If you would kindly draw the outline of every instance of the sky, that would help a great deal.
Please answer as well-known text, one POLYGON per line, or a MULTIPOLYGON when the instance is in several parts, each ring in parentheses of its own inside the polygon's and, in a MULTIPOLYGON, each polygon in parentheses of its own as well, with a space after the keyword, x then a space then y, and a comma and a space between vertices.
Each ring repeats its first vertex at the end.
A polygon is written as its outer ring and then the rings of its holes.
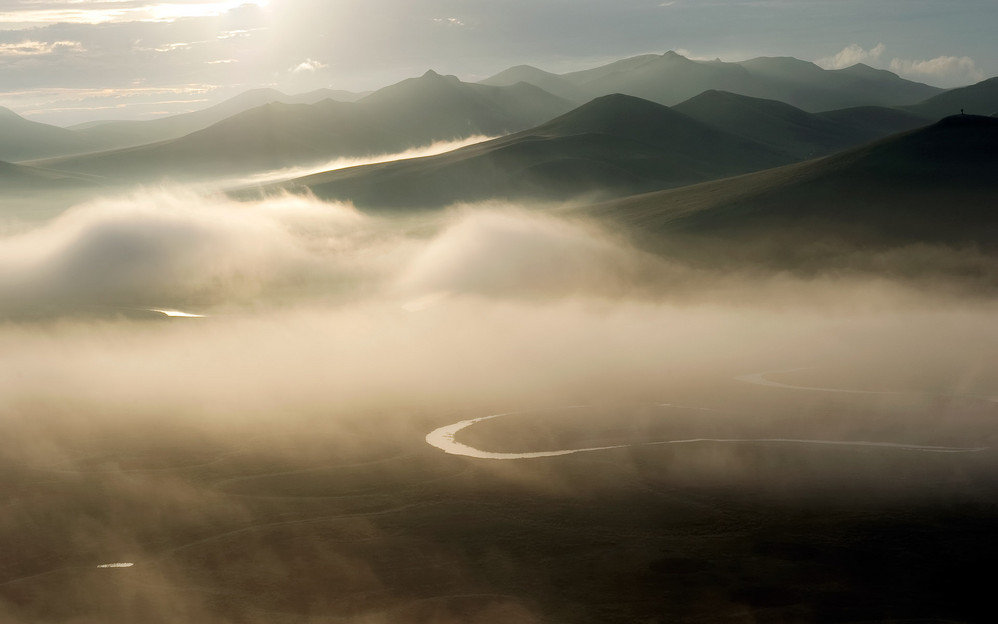
POLYGON ((987 0, 169 0, 0 0, 0 104, 30 119, 60 125, 103 119, 145 119, 203 108, 251 88, 272 87, 291 94, 323 87, 366 92, 433 69, 473 82, 517 64, 530 64, 555 73, 583 69, 632 55, 676 50, 689 57, 735 61, 761 56, 794 56, 833 69, 858 62, 893 71, 909 79, 945 87, 960 86, 998 75, 998 46, 992 29, 998 22, 998 2, 987 0))

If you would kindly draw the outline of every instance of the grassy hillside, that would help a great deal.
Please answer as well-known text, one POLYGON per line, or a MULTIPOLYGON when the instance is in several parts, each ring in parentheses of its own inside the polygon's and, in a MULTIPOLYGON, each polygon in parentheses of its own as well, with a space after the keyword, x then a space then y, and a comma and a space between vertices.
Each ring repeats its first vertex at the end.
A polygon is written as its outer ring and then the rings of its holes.
POLYGON ((950 117, 930 126, 822 159, 738 177, 601 204, 590 209, 593 214, 621 223, 658 241, 659 237, 689 237, 699 243, 684 249, 702 259, 713 253, 778 263, 794 269, 810 262, 844 262, 841 250, 878 250, 916 245, 936 245, 991 255, 998 254, 998 186, 998 119, 967 115, 950 117))

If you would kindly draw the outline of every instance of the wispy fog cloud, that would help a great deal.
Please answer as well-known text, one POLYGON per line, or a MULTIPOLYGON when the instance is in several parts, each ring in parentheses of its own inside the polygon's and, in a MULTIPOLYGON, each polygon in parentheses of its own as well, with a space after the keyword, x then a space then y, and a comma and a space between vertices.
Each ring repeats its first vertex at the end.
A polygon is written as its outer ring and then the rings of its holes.
MULTIPOLYGON (((311 241, 293 231, 321 213, 321 230, 360 219, 350 208, 326 205, 321 208, 303 198, 273 198, 252 206, 239 206, 223 200, 209 200, 189 193, 160 191, 133 196, 98 201, 78 207, 36 229, 13 233, 0 239, 0 313, 35 314, 94 308, 182 306, 195 302, 201 305, 254 297, 278 282, 300 280, 317 269, 318 257, 309 247, 311 241)), ((328 238, 322 245, 333 245, 328 238)))
POLYGON ((227 182, 231 185, 253 185, 292 179, 317 173, 371 164, 436 155, 496 138, 482 135, 473 135, 463 139, 448 141, 437 141, 425 146, 417 147, 400 152, 362 157, 338 158, 327 162, 305 167, 285 168, 261 173, 227 182))
POLYGON ((871 64, 875 64, 884 52, 886 47, 883 43, 879 43, 872 48, 866 49, 854 43, 847 46, 836 54, 826 57, 820 58, 815 61, 816 64, 826 69, 840 69, 852 66, 858 63, 871 64))

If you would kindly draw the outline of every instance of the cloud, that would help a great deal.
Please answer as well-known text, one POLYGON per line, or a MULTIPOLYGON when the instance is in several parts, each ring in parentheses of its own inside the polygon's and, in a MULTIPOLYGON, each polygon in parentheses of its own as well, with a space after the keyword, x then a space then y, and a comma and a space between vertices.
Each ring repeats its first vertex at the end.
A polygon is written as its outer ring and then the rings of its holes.
POLYGON ((851 44, 834 55, 817 59, 814 63, 826 69, 840 69, 852 66, 858 63, 873 64, 877 62, 887 47, 883 43, 879 43, 869 50, 863 48, 857 44, 851 44))
POLYGON ((495 296, 561 296, 581 292, 595 292, 635 281, 632 272, 637 255, 613 243, 605 234, 581 224, 534 214, 507 210, 483 210, 480 205, 442 233, 415 257, 401 276, 399 283, 404 291, 424 296, 455 293, 495 296))
POLYGON ((704 61, 712 61, 718 58, 717 56, 709 56, 695 53, 688 49, 684 48, 678 48, 673 50, 677 54, 691 60, 704 61))
POLYGON ((0 57, 16 57, 39 56, 49 55, 64 52, 84 52, 85 49, 80 41, 64 41, 44 42, 33 40, 26 40, 15 43, 0 43, 0 57))
POLYGON ((433 18, 433 22, 444 25, 449 26, 466 26, 465 22, 458 18, 452 17, 441 17, 439 18, 433 18))
POLYGON ((277 197, 245 206, 219 198, 197 196, 186 191, 148 191, 84 204, 33 230, 0 237, 0 314, 42 314, 72 312, 82 309, 128 307, 180 307, 192 303, 203 305, 240 301, 291 283, 308 284, 333 278, 337 270, 331 260, 313 246, 319 236, 322 250, 335 245, 339 234, 358 222, 360 216, 347 206, 321 205, 301 197, 277 197))
POLYGON ((927 60, 910 60, 894 58, 890 63, 890 69, 899 75, 908 78, 927 81, 944 86, 961 86, 966 84, 979 82, 985 78, 985 74, 970 57, 941 56, 927 60))
POLYGON ((297 74, 304 73, 313 73, 329 66, 328 65, 319 61, 309 58, 291 69, 291 73, 297 74))

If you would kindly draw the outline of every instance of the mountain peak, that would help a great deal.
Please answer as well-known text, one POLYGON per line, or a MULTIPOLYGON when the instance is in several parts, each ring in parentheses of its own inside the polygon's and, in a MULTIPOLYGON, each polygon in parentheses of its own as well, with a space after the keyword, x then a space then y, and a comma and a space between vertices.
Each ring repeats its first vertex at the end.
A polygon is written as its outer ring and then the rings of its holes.
POLYGON ((858 63, 839 70, 840 71, 860 76, 881 76, 892 73, 886 70, 878 69, 863 63, 858 63))
POLYGON ((432 69, 429 69, 420 77, 425 80, 444 81, 452 83, 458 83, 461 81, 454 75, 443 75, 438 73, 432 69))

